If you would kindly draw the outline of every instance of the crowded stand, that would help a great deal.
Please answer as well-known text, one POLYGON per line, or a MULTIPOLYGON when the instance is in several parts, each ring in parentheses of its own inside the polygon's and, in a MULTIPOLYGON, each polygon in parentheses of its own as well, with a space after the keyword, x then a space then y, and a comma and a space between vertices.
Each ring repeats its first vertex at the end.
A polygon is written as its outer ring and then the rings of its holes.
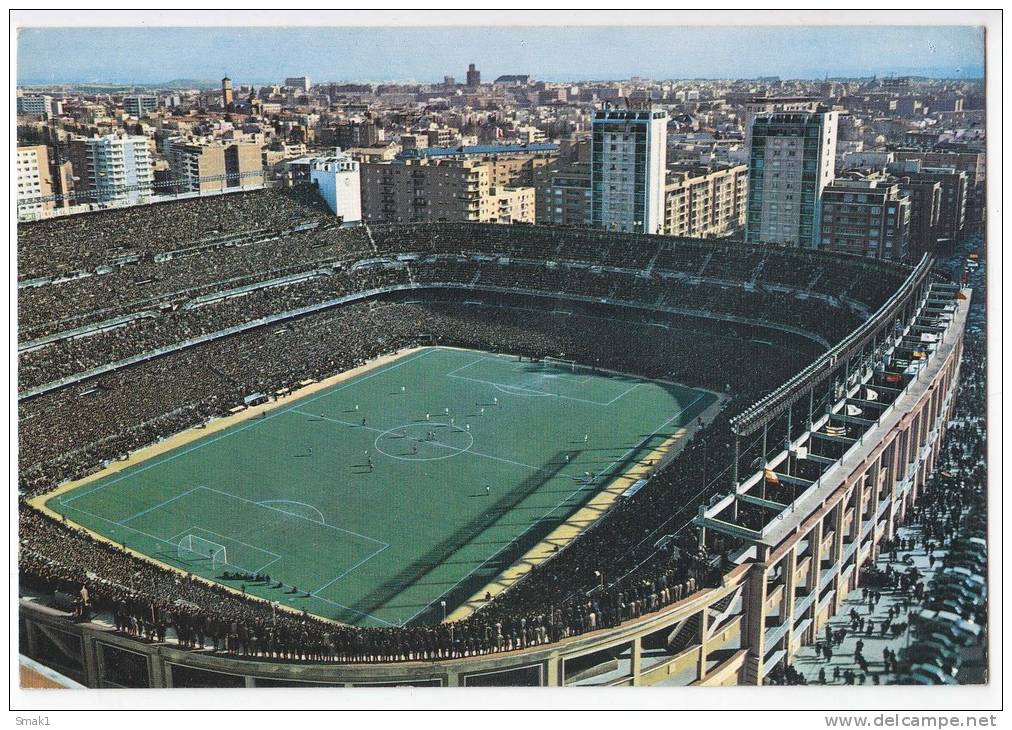
MULTIPOLYGON (((734 442, 728 417, 779 385, 858 326, 905 280, 902 266, 780 248, 540 227, 446 224, 337 228, 306 191, 263 191, 167 204, 70 218, 19 226, 19 280, 48 279, 19 289, 20 344, 39 342, 19 354, 19 389, 26 390, 165 347, 165 354, 27 397, 19 401, 19 527, 22 590, 69 602, 82 620, 100 611, 113 615, 116 630, 142 641, 174 641, 181 647, 263 659, 352 662, 398 661, 473 656, 543 644, 610 626, 660 609, 720 579, 713 561, 697 551, 692 519, 699 505, 730 488, 727 454, 734 442), (439 617, 423 614, 418 625, 394 629, 354 628, 285 610, 156 565, 34 510, 26 501, 162 439, 232 412, 249 393, 282 394, 404 348, 425 344, 459 346, 532 357, 557 356, 610 369, 715 390, 728 395, 718 414, 666 463, 657 466, 646 487, 619 502, 566 548, 463 621, 432 625, 439 617), (141 312, 146 315, 70 337, 60 334, 141 312), (241 325, 241 331, 183 347, 179 343, 241 325), (128 250, 138 259, 94 273, 128 250), (315 311, 264 322, 265 318, 319 306, 315 311), (86 270, 94 274, 57 282, 58 277, 86 270), (553 313, 566 296, 566 318, 553 313)), ((506 566, 526 549, 520 544, 501 557, 506 566)))
POLYGON ((157 204, 157 210, 152 206, 129 207, 18 225, 18 280, 65 275, 73 272, 91 270, 125 255, 151 255, 231 235, 281 231, 314 223, 325 223, 333 217, 324 202, 311 188, 266 189, 230 194, 226 203, 216 196, 157 204))
POLYGON ((489 259, 521 260, 573 269, 578 265, 650 275, 674 274, 762 287, 783 287, 803 294, 848 299, 864 309, 875 309, 904 278, 904 269, 895 265, 788 249, 609 233, 587 229, 551 229, 532 227, 458 224, 399 225, 341 228, 323 218, 308 204, 298 208, 307 193, 270 189, 229 196, 202 225, 186 228, 196 205, 199 210, 215 201, 200 199, 167 203, 147 209, 143 233, 132 218, 142 215, 134 208, 19 225, 19 342, 25 342, 140 310, 179 305, 213 291, 229 289, 324 268, 342 269, 364 261, 410 260, 419 255, 480 256, 489 259), (279 211, 258 228, 250 222, 273 195, 279 211), (230 233, 209 243, 206 236, 226 230, 230 233), (222 221, 231 215, 238 221, 232 228, 222 221), (115 233, 120 225, 138 235, 115 233), (88 220, 113 215, 105 224, 88 220))
MULTIPOLYGON (((749 366, 768 345, 741 345, 745 327, 731 325, 719 338, 703 330, 672 329, 658 337, 644 338, 625 321, 603 318, 604 308, 577 328, 571 316, 561 323, 548 312, 491 305, 482 313, 447 301, 428 306, 393 304, 330 315, 325 328, 319 319, 292 324, 294 337, 308 331, 327 332, 309 351, 292 352, 286 337, 264 337, 226 344, 236 350, 198 353, 170 365, 170 357, 118 374, 97 393, 73 400, 77 412, 73 424, 63 423, 67 396, 41 397, 23 404, 22 461, 57 464, 70 471, 55 473, 40 470, 39 488, 152 439, 152 425, 123 439, 116 432, 141 414, 163 410, 164 435, 180 429, 184 417, 209 417, 229 403, 226 384, 243 368, 258 368, 246 387, 271 388, 292 383, 296 378, 351 367, 388 348, 413 344, 406 323, 431 335, 435 342, 499 350, 505 347, 532 353, 559 352, 586 357, 593 353, 606 362, 628 369, 638 362, 648 375, 681 378, 696 370, 684 359, 671 354, 691 347, 721 366, 706 373, 705 386, 771 385, 791 367, 765 371, 764 380, 752 381, 755 369, 749 366), (343 341, 370 342, 372 348, 342 361, 335 354, 334 344, 343 341), (68 445, 90 441, 95 446, 73 460, 61 458, 68 445), (208 400, 180 415, 177 406, 196 396, 205 387, 208 400), (298 373, 295 359, 314 364, 298 373), (217 363, 214 369, 195 365, 205 359, 217 363), (374 343, 386 335, 386 347, 374 343)), ((404 636, 380 629, 355 630, 363 645, 355 650, 336 648, 326 659, 388 660, 413 656, 465 656, 556 640, 652 611, 687 595, 700 578, 683 567, 663 564, 606 597, 583 601, 562 594, 591 578, 591 566, 624 566, 619 557, 672 515, 659 508, 667 501, 694 496, 704 448, 684 450, 653 489, 643 490, 613 513, 583 550, 576 543, 556 559, 559 566, 490 604, 486 617, 465 621, 453 645, 438 644, 444 628, 407 629, 404 636), (541 583, 551 584, 561 600, 556 611, 546 611, 541 583)), ((212 633, 236 625, 235 637, 217 644, 223 652, 245 654, 238 632, 261 636, 272 612, 199 581, 190 581, 132 558, 79 532, 67 529, 22 505, 23 573, 27 585, 74 593, 86 584, 94 609, 127 611, 142 627, 134 635, 148 636, 163 621, 186 644, 187 628, 180 629, 180 621, 206 622, 220 629, 206 629, 210 648, 212 633), (161 595, 212 608, 206 613, 183 611, 161 595), (118 566, 112 574, 94 570, 107 564, 118 566), (74 550, 58 549, 69 539, 76 540, 74 550), (153 612, 156 617, 153 628, 142 628, 153 612), (108 582, 88 578, 88 571, 102 575, 108 582)), ((291 619, 293 648, 255 651, 256 655, 292 659, 318 656, 312 645, 351 631, 309 618, 291 619)), ((711 474, 719 471, 720 448, 729 438, 724 425, 708 433, 711 474)), ((802 337, 795 342, 809 359, 817 348, 802 337)), ((631 569, 640 553, 632 552, 627 563, 631 569)), ((681 517, 685 522, 693 515, 688 505, 681 517)), ((719 326, 701 319, 696 328, 719 326)), ((21 483, 26 495, 33 486, 21 483)))

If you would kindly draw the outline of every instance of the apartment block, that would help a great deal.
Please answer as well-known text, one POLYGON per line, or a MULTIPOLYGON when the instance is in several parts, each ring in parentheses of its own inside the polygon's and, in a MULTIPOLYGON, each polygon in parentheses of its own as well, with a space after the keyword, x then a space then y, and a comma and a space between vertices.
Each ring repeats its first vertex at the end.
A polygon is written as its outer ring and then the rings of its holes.
POLYGON ((170 167, 173 192, 180 193, 188 192, 207 193, 224 190, 233 187, 245 187, 262 185, 264 179, 261 147, 257 144, 236 142, 226 143, 214 141, 177 139, 170 142, 167 153, 170 167))
POLYGON ((102 204, 135 203, 149 198, 153 191, 154 171, 152 154, 147 137, 110 134, 102 136, 71 140, 69 144, 69 155, 75 177, 75 191, 79 202, 89 202, 102 204))
POLYGON ((495 184, 495 168, 492 162, 470 159, 418 159, 391 163, 366 163, 362 165, 362 212, 364 221, 397 223, 431 221, 507 222, 533 223, 535 219, 534 188, 500 185, 495 184))
POLYGON ((899 185, 880 176, 873 175, 863 179, 836 179, 823 190, 819 248, 823 250, 897 261, 907 260, 911 218, 909 198, 902 194, 899 185))
POLYGON ((834 179, 838 115, 834 110, 813 112, 774 112, 757 114, 752 122, 749 167, 749 192, 746 231, 747 240, 815 248, 819 241, 822 190, 834 179))
POLYGON ((908 249, 908 257, 915 262, 925 253, 934 253, 938 242, 942 203, 942 187, 940 181, 928 179, 917 180, 906 176, 901 176, 896 179, 900 192, 910 200, 910 241, 908 249))
POLYGON ((596 111, 592 123, 591 177, 592 225, 613 231, 655 234, 663 231, 666 161, 667 112, 647 105, 637 108, 608 108, 596 111))
POLYGON ((123 98, 123 106, 124 110, 129 116, 139 118, 157 109, 158 103, 157 97, 153 95, 130 95, 123 98))
POLYGON ((19 94, 16 98, 16 109, 17 115, 29 116, 41 118, 48 118, 54 114, 54 101, 52 97, 47 95, 31 94, 19 94))
POLYGON ((17 210, 19 218, 29 218, 43 216, 50 212, 54 206, 52 201, 53 187, 49 168, 48 151, 45 145, 19 145, 16 150, 17 210))
POLYGON ((663 233, 667 235, 701 238, 741 236, 744 232, 748 197, 748 168, 745 164, 715 169, 698 167, 669 171, 668 182, 665 189, 665 217, 663 233))

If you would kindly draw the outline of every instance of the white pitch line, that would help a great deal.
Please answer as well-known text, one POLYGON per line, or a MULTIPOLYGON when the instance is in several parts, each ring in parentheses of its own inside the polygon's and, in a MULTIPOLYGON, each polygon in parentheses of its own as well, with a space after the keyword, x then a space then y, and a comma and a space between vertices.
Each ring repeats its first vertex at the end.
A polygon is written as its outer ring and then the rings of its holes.
POLYGON ((349 611, 358 615, 370 618, 387 626, 392 627, 396 627, 398 625, 385 620, 373 615, 344 605, 317 595, 310 594, 313 598, 349 611))
POLYGON ((220 490, 204 486, 198 488, 225 496, 266 509, 289 515, 320 526, 353 535, 380 545, 388 546, 388 543, 356 532, 325 523, 321 523, 293 512, 274 507, 227 492, 220 490))
MULTIPOLYGON (((498 549, 459 580, 427 604, 401 624, 402 627, 407 624, 437 601, 450 592, 491 560, 503 550, 518 539, 535 526, 542 522, 576 494, 584 489, 586 485, 582 485, 569 494, 539 519, 532 522, 522 531, 498 549)), ((673 416, 664 422, 651 433, 614 462, 604 471, 608 471, 640 447, 707 394, 703 393, 673 416)))
POLYGON ((283 499, 272 499, 270 500, 264 500, 257 502, 258 505, 263 506, 274 503, 293 504, 307 507, 315 511, 320 518, 320 524, 327 524, 325 517, 321 511, 313 505, 299 501, 283 499))
POLYGON ((128 471, 119 477, 103 482, 93 489, 65 498, 57 499, 61 505, 69 506, 71 502, 106 488, 126 479, 134 477, 147 470, 164 464, 186 454, 205 447, 296 409, 301 408, 308 404, 330 396, 347 388, 379 375, 390 371, 431 354, 436 349, 431 349, 393 364, 390 366, 356 378, 341 386, 333 388, 311 398, 299 400, 287 407, 272 412, 261 418, 251 419, 251 422, 243 426, 227 430, 223 434, 180 451, 168 455, 164 458, 128 471))
MULTIPOLYGON (((425 441, 421 443, 429 444, 435 447, 454 450, 459 454, 471 454, 479 457, 510 464, 536 471, 551 471, 539 467, 469 449, 461 450, 456 447, 436 441, 425 441)), ((355 423, 311 413, 298 411, 301 415, 310 416, 327 421, 351 427, 362 429, 376 433, 383 434, 395 431, 398 427, 391 429, 383 429, 367 426, 363 426, 359 423, 355 423)), ((425 461, 422 459, 408 459, 405 461, 425 461)))
POLYGON ((315 596, 365 563, 371 560, 389 547, 388 545, 379 549, 358 562, 328 582, 311 593, 311 595, 315 596))
POLYGON ((119 521, 119 524, 124 525, 129 521, 167 505, 198 490, 201 487, 195 487, 151 507, 119 521))
MULTIPOLYGON (((519 391, 534 395, 548 397, 554 397, 600 407, 607 407, 611 403, 591 400, 540 390, 519 385, 513 385, 492 381, 460 375, 449 374, 445 377, 479 383, 502 389, 507 394, 511 394, 509 391, 519 391)), ((516 393, 511 393, 514 395, 519 395, 516 393)))
POLYGON ((486 357, 482 357, 467 363, 455 369, 450 372, 445 374, 447 376, 451 376, 456 373, 466 369, 474 365, 487 360, 491 358, 486 357))

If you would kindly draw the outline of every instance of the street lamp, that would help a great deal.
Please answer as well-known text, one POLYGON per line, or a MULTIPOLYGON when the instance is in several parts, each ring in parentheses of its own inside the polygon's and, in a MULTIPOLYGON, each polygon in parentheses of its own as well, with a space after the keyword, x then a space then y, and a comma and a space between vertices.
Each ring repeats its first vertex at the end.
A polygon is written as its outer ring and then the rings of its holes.
POLYGON ((446 622, 445 621, 447 616, 446 611, 447 605, 445 600, 440 600, 440 604, 442 611, 442 621, 446 622))

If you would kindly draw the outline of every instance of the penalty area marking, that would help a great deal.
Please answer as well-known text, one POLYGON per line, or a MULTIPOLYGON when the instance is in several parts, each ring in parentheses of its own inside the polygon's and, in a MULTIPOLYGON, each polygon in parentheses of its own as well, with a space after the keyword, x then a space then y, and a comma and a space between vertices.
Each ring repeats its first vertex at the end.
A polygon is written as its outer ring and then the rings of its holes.
POLYGON ((267 507, 272 504, 285 504, 298 505, 313 510, 319 517, 319 524, 327 525, 324 515, 319 509, 312 505, 302 502, 293 500, 281 499, 273 499, 256 502, 257 505, 267 507))

